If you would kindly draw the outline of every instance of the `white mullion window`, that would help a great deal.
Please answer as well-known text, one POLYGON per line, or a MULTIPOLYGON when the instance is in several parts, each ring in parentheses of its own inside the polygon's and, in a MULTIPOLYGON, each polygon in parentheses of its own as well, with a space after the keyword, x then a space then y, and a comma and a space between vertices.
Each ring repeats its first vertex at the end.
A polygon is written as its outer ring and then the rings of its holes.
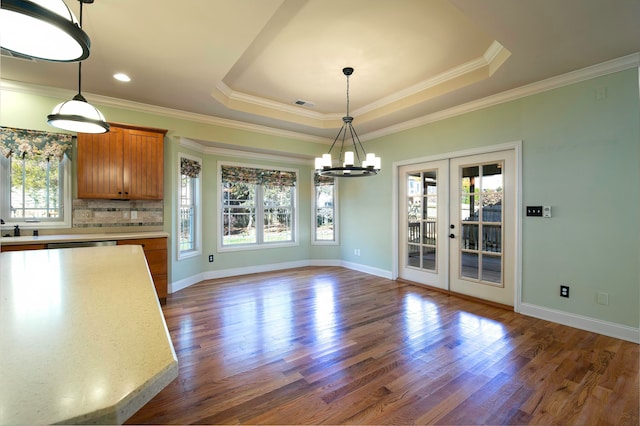
POLYGON ((202 159, 181 153, 179 153, 178 159, 179 169, 177 223, 177 248, 178 260, 202 254, 201 253, 201 186, 202 174, 201 169, 202 159))
POLYGON ((222 251, 286 246, 297 245, 297 199, 296 182, 297 170, 280 168, 276 169, 258 166, 229 163, 220 163, 219 172, 219 182, 221 190, 219 205, 219 227, 221 233, 218 243, 218 249, 222 251))
POLYGON ((339 244, 338 234, 338 214, 337 179, 318 176, 314 171, 312 182, 312 192, 313 196, 312 215, 311 221, 312 227, 312 244, 317 245, 335 245, 339 244))

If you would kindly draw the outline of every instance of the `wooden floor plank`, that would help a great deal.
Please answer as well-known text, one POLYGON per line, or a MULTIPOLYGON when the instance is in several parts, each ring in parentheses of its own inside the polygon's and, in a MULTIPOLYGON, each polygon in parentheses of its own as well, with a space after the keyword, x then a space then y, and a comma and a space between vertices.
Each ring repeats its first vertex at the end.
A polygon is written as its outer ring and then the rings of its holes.
POLYGON ((311 267, 206 281, 169 295, 163 310, 179 360, 180 376, 129 420, 131 424, 573 424, 639 424, 639 345, 529 317, 496 307, 338 267, 311 267))

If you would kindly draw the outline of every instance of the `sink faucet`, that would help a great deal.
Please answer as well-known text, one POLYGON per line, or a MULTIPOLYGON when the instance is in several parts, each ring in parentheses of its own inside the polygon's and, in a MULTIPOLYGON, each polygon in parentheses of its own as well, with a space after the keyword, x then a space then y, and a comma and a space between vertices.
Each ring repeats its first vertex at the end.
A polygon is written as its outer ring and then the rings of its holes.
POLYGON ((14 230, 14 237, 19 237, 20 235, 20 230, 19 225, 15 225, 14 230))

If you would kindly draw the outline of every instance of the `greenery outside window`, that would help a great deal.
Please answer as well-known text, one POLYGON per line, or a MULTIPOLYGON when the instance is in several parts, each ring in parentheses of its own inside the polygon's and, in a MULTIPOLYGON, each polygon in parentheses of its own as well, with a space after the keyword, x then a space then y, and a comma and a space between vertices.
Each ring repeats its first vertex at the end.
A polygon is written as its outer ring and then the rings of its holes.
POLYGON ((226 163, 221 163, 219 168, 220 196, 219 221, 220 237, 218 247, 220 251, 297 245, 297 193, 296 188, 297 170, 289 169, 275 169, 226 163))
POLYGON ((337 190, 337 179, 332 177, 320 176, 314 172, 313 181, 313 189, 312 228, 313 237, 312 244, 319 244, 334 245, 338 244, 337 190))
POLYGON ((68 156, 72 148, 72 135, 1 127, 0 134, 0 185, 2 195, 0 213, 0 217, 10 226, 18 225, 24 228, 62 228, 71 226, 70 167, 68 156))
POLYGON ((200 158, 190 156, 186 154, 179 153, 179 163, 180 171, 179 175, 178 214, 177 227, 178 260, 202 254, 201 253, 201 184, 201 166, 202 162, 200 158))

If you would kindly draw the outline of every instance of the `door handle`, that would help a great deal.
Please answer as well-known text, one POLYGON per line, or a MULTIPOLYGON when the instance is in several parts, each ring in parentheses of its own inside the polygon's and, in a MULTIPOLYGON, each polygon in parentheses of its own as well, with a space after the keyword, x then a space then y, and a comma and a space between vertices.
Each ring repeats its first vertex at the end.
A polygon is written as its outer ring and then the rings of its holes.
POLYGON ((456 237, 455 236, 453 233, 448 236, 452 239, 456 237))

